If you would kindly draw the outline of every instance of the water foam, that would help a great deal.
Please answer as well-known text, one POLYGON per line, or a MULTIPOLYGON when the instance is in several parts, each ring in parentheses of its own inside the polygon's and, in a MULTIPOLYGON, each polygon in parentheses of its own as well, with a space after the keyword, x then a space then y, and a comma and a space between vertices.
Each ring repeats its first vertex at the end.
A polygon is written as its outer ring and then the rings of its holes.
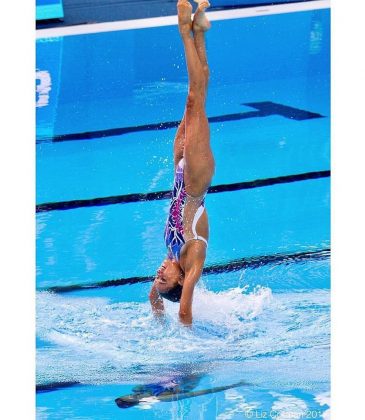
POLYGON ((271 290, 265 287, 257 287, 250 291, 248 286, 215 293, 198 287, 194 296, 194 324, 192 328, 184 328, 178 321, 178 305, 166 301, 167 318, 164 324, 157 322, 151 313, 149 302, 140 303, 132 302, 111 303, 105 298, 84 298, 41 292, 37 293, 37 332, 40 339, 50 345, 38 348, 37 363, 38 383, 67 380, 78 381, 84 383, 138 382, 147 380, 169 369, 176 372, 182 361, 200 366, 221 361, 236 361, 254 357, 267 357, 288 352, 304 345, 311 346, 326 343, 329 313, 320 306, 328 304, 328 294, 322 293, 272 295, 271 290))
POLYGON ((271 394, 278 399, 274 402, 271 409, 274 414, 275 412, 275 419, 280 420, 298 419, 302 419, 306 417, 307 408, 307 404, 303 400, 290 395, 285 395, 274 393, 271 394))
MULTIPOLYGON (((325 406, 326 405, 329 407, 330 407, 331 401, 330 392, 325 392, 320 394, 319 394, 315 397, 315 401, 321 406, 325 406)), ((330 420, 331 414, 330 408, 328 408, 322 414, 322 418, 325 420, 330 420)))

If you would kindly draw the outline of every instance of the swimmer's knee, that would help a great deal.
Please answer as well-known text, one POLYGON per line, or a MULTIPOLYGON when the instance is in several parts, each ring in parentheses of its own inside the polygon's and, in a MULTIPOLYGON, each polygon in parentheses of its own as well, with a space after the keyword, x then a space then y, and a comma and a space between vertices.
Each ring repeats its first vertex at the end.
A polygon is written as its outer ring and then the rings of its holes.
POLYGON ((204 107, 205 97, 204 90, 202 89, 194 89, 190 88, 188 93, 186 105, 188 111, 189 110, 196 109, 200 107, 204 107))
POLYGON ((204 65, 203 67, 203 71, 205 79, 205 82, 208 83, 210 75, 210 73, 208 65, 204 65))

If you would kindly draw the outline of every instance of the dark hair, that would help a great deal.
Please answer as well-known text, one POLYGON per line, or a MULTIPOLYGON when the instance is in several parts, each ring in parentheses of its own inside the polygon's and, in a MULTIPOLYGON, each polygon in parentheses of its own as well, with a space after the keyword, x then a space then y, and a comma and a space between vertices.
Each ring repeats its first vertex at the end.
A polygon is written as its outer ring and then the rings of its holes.
POLYGON ((164 298, 173 302, 178 302, 180 301, 183 287, 179 284, 178 284, 175 286, 167 292, 163 293, 159 292, 160 296, 164 298))

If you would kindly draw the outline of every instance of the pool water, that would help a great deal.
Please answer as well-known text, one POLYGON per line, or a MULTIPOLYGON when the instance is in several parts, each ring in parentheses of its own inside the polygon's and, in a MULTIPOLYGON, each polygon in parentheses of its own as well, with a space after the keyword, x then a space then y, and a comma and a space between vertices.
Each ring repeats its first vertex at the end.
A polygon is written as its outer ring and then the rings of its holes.
POLYGON ((41 39, 37 43, 37 419, 151 419, 330 418, 330 317, 329 140, 330 134, 329 9, 217 21, 206 37, 211 76, 207 108, 211 124, 211 142, 216 161, 216 172, 206 201, 210 219, 210 239, 205 271, 194 296, 194 325, 190 330, 177 323, 178 305, 168 302, 166 322, 159 324, 152 316, 148 301, 149 281, 164 255, 163 231, 169 204, 166 194, 172 186, 172 147, 176 124, 183 114, 187 83, 183 51, 176 26, 170 26, 41 39))

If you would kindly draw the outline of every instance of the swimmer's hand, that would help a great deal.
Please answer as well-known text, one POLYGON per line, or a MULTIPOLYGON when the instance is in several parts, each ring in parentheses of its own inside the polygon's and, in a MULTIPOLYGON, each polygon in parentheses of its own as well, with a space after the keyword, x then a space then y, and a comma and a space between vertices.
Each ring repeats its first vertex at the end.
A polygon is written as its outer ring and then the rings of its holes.
POLYGON ((158 319, 163 318, 164 314, 164 307, 163 300, 159 294, 155 286, 155 284, 153 284, 149 294, 149 297, 153 313, 158 319))
POLYGON ((190 327, 192 326, 192 313, 182 313, 180 310, 179 315, 179 319, 181 323, 185 326, 190 327))

